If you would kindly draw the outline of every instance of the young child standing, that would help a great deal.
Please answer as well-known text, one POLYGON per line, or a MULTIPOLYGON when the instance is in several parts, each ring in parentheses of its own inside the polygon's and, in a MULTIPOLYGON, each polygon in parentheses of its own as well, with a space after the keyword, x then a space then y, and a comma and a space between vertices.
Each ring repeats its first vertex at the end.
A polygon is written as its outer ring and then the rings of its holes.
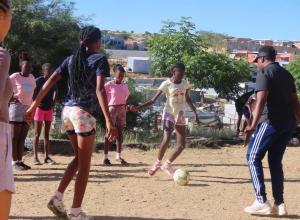
POLYGON ((25 121, 24 114, 26 110, 32 102, 33 93, 36 86, 36 82, 34 77, 31 73, 32 69, 31 59, 28 53, 23 52, 20 56, 19 60, 20 66, 21 71, 15 73, 10 76, 10 78, 13 88, 13 97, 10 102, 9 109, 9 120, 12 127, 12 151, 14 170, 27 170, 32 168, 27 165, 22 161, 24 149, 25 140, 29 129, 29 124, 25 121))
MULTIPOLYGON (((114 68, 115 79, 106 83, 105 87, 108 103, 110 116, 114 125, 117 129, 116 148, 116 162, 121 165, 125 165, 129 164, 121 157, 122 140, 123 142, 122 135, 123 131, 126 126, 126 106, 127 100, 130 94, 127 84, 123 82, 125 75, 125 71, 121 64, 116 64, 114 68)), ((104 156, 103 165, 110 166, 111 163, 108 157, 109 146, 110 142, 107 138, 105 138, 104 149, 104 156)))
MULTIPOLYGON (((44 122, 44 155, 45 153, 44 163, 56 164, 49 156, 49 134, 53 117, 53 109, 56 98, 57 91, 57 87, 56 85, 50 89, 50 90, 41 102, 38 108, 36 109, 34 119, 34 128, 35 132, 34 141, 34 165, 42 165, 38 158, 38 149, 40 133, 44 122)), ((45 63, 42 67, 43 76, 36 79, 36 84, 37 86, 34 92, 33 99, 35 99, 45 83, 53 73, 53 69, 51 63, 45 63)))
POLYGON ((163 129, 164 133, 162 141, 159 147, 159 150, 157 160, 153 163, 152 167, 148 170, 148 174, 152 176, 156 173, 158 169, 162 168, 161 169, 171 176, 173 175, 174 171, 172 164, 175 160, 181 153, 185 147, 186 130, 185 117, 185 103, 187 103, 195 114, 197 124, 200 125, 200 122, 195 108, 189 96, 189 91, 190 87, 187 81, 183 79, 185 72, 185 65, 182 63, 176 63, 170 67, 171 78, 168 79, 162 83, 158 89, 158 91, 154 97, 145 103, 139 106, 131 106, 128 110, 138 111, 148 107, 154 104, 161 94, 164 93, 167 99, 165 105, 163 112, 162 118, 163 122, 163 129), (161 162, 163 158, 170 141, 171 135, 175 127, 176 135, 176 148, 169 158, 162 166, 161 162))

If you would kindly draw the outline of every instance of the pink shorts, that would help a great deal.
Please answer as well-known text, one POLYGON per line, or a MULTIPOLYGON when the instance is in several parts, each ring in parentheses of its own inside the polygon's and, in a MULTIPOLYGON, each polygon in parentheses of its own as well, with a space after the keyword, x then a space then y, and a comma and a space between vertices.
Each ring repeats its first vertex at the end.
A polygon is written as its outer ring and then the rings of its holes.
POLYGON ((48 122, 52 122, 53 118, 53 109, 49 110, 44 110, 38 107, 35 112, 34 119, 34 121, 40 122, 44 122, 44 121, 48 122))
POLYGON ((123 106, 109 106, 109 111, 110 115, 113 125, 119 128, 120 128, 124 129, 126 126, 126 109, 125 105, 121 105, 123 106))

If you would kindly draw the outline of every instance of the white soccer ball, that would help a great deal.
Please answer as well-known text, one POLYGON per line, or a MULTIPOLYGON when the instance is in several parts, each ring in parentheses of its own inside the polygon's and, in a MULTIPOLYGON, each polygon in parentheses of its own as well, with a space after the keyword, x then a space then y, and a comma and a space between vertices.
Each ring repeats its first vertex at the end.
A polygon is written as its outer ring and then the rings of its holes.
POLYGON ((173 175, 173 180, 174 178, 175 183, 181 186, 187 185, 190 179, 190 175, 189 172, 184 169, 180 168, 176 170, 173 175))

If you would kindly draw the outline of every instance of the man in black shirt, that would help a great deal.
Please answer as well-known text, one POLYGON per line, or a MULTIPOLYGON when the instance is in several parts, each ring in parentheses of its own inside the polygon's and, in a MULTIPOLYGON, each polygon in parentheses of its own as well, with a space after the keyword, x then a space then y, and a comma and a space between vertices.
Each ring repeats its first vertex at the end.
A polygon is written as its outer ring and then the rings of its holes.
POLYGON ((296 124, 296 120, 295 113, 299 120, 300 112, 299 103, 292 75, 277 63, 275 62, 276 52, 274 48, 270 46, 262 46, 259 50, 256 60, 259 70, 256 83, 256 89, 257 103, 253 113, 253 119, 251 124, 248 128, 246 132, 250 132, 254 131, 249 144, 247 154, 247 159, 252 181, 256 194, 256 200, 252 205, 245 208, 245 213, 267 215, 269 214, 287 215, 287 212, 283 197, 283 183, 284 179, 283 175, 282 162, 283 156, 288 142, 291 137, 296 124), (272 208, 266 196, 262 163, 264 156, 268 151, 268 160, 271 177, 273 197, 275 201, 272 208), (268 113, 268 118, 264 121, 259 123, 260 118, 264 108, 267 103, 268 113))

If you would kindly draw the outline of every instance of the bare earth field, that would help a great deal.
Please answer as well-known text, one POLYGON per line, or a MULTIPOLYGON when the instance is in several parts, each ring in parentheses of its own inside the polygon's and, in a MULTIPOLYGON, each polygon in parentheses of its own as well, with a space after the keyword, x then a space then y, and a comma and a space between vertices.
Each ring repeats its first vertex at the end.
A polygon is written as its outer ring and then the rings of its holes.
MULTIPOLYGON (((104 167, 100 165, 102 161, 102 154, 94 154, 89 182, 83 206, 86 211, 97 220, 190 220, 213 220, 260 219, 265 220, 272 219, 272 217, 261 217, 249 216, 243 212, 243 208, 253 202, 255 198, 245 159, 245 147, 233 146, 235 147, 224 147, 220 149, 186 149, 176 162, 176 167, 183 167, 190 171, 192 181, 186 186, 178 186, 164 173, 160 171, 153 177, 147 177, 146 170, 155 158, 156 150, 149 151, 133 150, 124 150, 124 157, 133 164, 128 167, 115 166, 109 167, 104 167)), ((10 219, 56 219, 46 207, 49 198, 55 190, 67 164, 72 157, 54 156, 58 164, 54 165, 33 166, 31 171, 16 172, 15 178, 17 193, 14 195, 10 219)), ((284 164, 286 180, 285 185, 285 198, 290 215, 286 219, 300 219, 300 165, 299 160, 300 148, 289 147, 285 155, 284 164)), ((272 203, 270 178, 266 160, 264 161, 267 192, 272 203)), ((64 199, 66 206, 70 208, 74 182, 66 192, 64 199)), ((32 158, 27 156, 26 161, 31 164, 32 158)), ((116 156, 111 152, 111 159, 116 156)))

